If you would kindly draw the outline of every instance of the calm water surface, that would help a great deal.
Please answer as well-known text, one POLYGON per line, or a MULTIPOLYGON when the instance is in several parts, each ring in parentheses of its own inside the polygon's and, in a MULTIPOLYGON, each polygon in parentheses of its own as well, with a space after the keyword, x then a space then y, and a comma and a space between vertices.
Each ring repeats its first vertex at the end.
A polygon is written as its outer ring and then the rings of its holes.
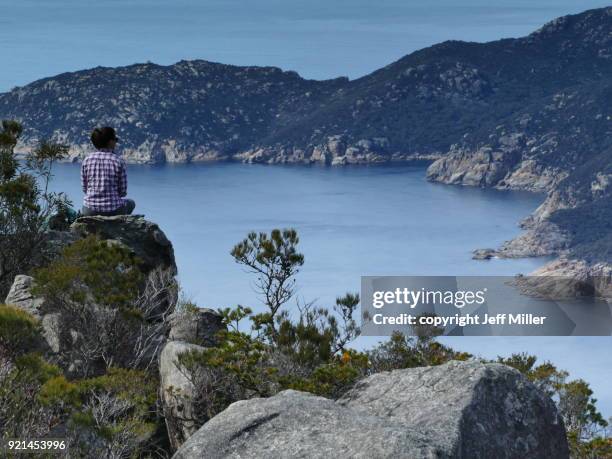
MULTIPOLYGON (((137 212, 158 223, 174 244, 182 284, 186 294, 202 306, 215 308, 244 304, 258 309, 259 303, 253 291, 253 280, 229 255, 230 249, 250 231, 268 231, 274 228, 292 227, 298 230, 306 263, 298 277, 298 298, 304 301, 318 300, 320 306, 331 306, 337 296, 349 291, 359 291, 361 275, 508 275, 531 272, 546 261, 542 259, 475 261, 470 258, 473 248, 495 247, 520 233, 516 223, 535 209, 544 198, 533 194, 448 186, 426 182, 423 167, 347 167, 339 168, 244 165, 222 163, 203 165, 133 166, 129 168, 129 195, 137 201, 137 212)), ((612 375, 611 338, 543 337, 444 338, 451 346, 489 358, 519 352, 531 352, 570 371, 573 377, 582 377, 591 383, 604 413, 612 414, 612 396, 609 384, 612 375)), ((57 167, 55 188, 67 191, 76 204, 81 202, 78 165, 62 164, 57 167)), ((375 338, 364 338, 357 345, 370 346, 376 342, 375 338)))
MULTIPOLYGON (((338 294, 359 289, 361 275, 511 275, 536 269, 543 261, 537 259, 473 261, 469 253, 475 248, 496 246, 519 233, 517 222, 535 209, 543 197, 531 194, 446 186, 426 182, 423 167, 357 167, 339 168, 212 164, 151 167, 130 167, 130 194, 137 202, 137 212, 160 224, 175 246, 181 280, 186 292, 203 306, 214 307, 252 303, 251 277, 232 261, 228 251, 250 231, 268 231, 274 228, 295 228, 299 234, 306 263, 299 277, 299 296, 305 300, 317 299, 328 305, 338 294)), ((61 165, 56 171, 56 187, 67 190, 74 203, 81 203, 78 165, 61 165)))

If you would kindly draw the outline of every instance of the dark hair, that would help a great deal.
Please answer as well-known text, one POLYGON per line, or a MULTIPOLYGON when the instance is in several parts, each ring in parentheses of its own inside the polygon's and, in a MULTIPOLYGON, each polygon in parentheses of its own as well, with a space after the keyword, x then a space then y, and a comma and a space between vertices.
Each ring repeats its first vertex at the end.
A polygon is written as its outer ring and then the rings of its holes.
POLYGON ((91 135, 91 140, 94 146, 99 149, 103 148, 107 148, 109 144, 113 140, 118 140, 114 129, 110 127, 103 127, 101 128, 95 128, 91 135))

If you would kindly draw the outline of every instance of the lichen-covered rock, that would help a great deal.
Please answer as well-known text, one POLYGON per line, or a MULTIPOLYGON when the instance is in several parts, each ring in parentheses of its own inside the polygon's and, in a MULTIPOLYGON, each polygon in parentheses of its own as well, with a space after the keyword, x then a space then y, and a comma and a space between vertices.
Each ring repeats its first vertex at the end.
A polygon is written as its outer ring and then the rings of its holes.
POLYGON ((187 376, 184 369, 179 367, 178 360, 180 355, 189 351, 206 349, 203 347, 216 345, 218 332, 226 329, 221 315, 210 309, 189 309, 175 312, 169 317, 170 329, 169 340, 165 345, 161 353, 159 366, 160 376, 160 394, 170 442, 173 449, 177 449, 192 435, 197 431, 200 425, 196 411, 196 391, 192 382, 187 376))
POLYGON ((203 346, 213 346, 216 342, 216 334, 221 330, 225 329, 222 316, 213 310, 205 308, 201 308, 193 311, 178 311, 172 314, 169 318, 170 330, 169 339, 179 341, 196 344, 203 346))
POLYGON ((85 237, 89 235, 95 235, 104 240, 114 241, 128 248, 142 261, 142 269, 146 274, 157 269, 176 275, 177 271, 172 243, 168 239, 158 225, 149 221, 138 215, 123 215, 109 217, 97 216, 81 217, 74 222, 71 227, 71 232, 80 237, 85 237))
POLYGON ((199 426, 196 415, 194 401, 195 387, 178 364, 178 359, 181 354, 195 350, 203 350, 204 347, 180 341, 168 341, 161 352, 159 365, 160 377, 160 395, 170 443, 174 451, 198 430, 199 426))
POLYGON ((427 445, 427 439, 415 431, 408 431, 391 421, 371 415, 365 415, 349 408, 345 408, 328 399, 297 391, 288 390, 268 399, 255 399, 237 402, 209 421, 178 450, 173 459, 216 459, 234 457, 277 459, 300 458, 413 458, 436 457, 436 447, 427 445))
POLYGON ((32 277, 25 275, 17 275, 5 300, 5 304, 8 304, 16 306, 34 316, 40 319, 40 308, 44 302, 45 299, 34 297, 32 293, 32 289, 34 280, 32 277))
POLYGON ((426 367, 376 374, 360 382, 337 403, 355 409, 362 413, 373 414, 401 422, 423 433, 431 444, 438 445, 443 457, 496 458, 561 458, 569 456, 563 423, 552 400, 517 371, 504 365, 454 361, 442 366, 426 367))
POLYGON ((440 366, 399 370, 377 374, 363 380, 337 402, 296 391, 286 391, 268 399, 254 399, 235 403, 208 422, 177 451, 174 459, 245 457, 254 458, 451 458, 569 458, 569 453, 563 423, 551 399, 517 371, 504 365, 454 361, 440 366))

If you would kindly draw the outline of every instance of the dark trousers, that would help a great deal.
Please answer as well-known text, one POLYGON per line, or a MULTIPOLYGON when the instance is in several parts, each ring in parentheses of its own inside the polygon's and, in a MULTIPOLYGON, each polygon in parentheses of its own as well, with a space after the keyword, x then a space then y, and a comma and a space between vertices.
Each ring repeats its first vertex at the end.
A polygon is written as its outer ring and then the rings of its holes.
POLYGON ((111 212, 102 212, 93 210, 83 205, 82 212, 83 216, 106 216, 129 215, 134 211, 136 205, 134 200, 130 199, 126 199, 125 205, 111 212))

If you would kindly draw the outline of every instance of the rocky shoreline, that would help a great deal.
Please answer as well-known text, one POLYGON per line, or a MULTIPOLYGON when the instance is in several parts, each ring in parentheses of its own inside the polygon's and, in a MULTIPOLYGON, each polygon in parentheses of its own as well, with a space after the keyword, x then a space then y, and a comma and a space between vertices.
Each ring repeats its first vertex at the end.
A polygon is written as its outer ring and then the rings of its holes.
MULTIPOLYGON (((192 145, 179 147, 176 142, 159 145, 154 142, 147 142, 136 147, 122 148, 121 155, 127 163, 140 165, 200 163, 226 161, 254 164, 293 164, 310 165, 314 164, 335 166, 350 165, 364 165, 400 162, 432 162, 443 157, 445 152, 410 153, 400 152, 388 153, 388 140, 384 138, 364 139, 352 143, 345 135, 330 136, 325 142, 300 147, 292 145, 257 146, 231 153, 219 145, 204 146, 192 145)), ((71 144, 67 155, 62 161, 67 162, 80 162, 91 150, 91 145, 87 144, 77 145, 71 144)), ((25 143, 17 145, 17 154, 24 157, 31 153, 36 146, 25 143)))
MULTIPOLYGON (((474 250, 473 258, 477 260, 489 260, 495 258, 515 258, 553 256, 557 258, 531 274, 531 276, 565 278, 593 282, 603 298, 612 298, 612 264, 604 261, 594 261, 577 258, 571 252, 574 236, 551 220, 556 211, 574 209, 590 201, 569 186, 562 189, 561 184, 570 175, 566 172, 538 165, 536 161, 525 158, 527 145, 519 134, 498 139, 497 148, 490 145, 471 150, 454 146, 448 155, 435 161, 427 170, 427 180, 448 184, 541 192, 547 192, 547 198, 534 212, 519 224, 524 232, 512 240, 507 241, 497 248, 482 248, 474 250)), ((611 191, 612 175, 597 172, 590 186, 590 199, 606 198, 611 191)))

